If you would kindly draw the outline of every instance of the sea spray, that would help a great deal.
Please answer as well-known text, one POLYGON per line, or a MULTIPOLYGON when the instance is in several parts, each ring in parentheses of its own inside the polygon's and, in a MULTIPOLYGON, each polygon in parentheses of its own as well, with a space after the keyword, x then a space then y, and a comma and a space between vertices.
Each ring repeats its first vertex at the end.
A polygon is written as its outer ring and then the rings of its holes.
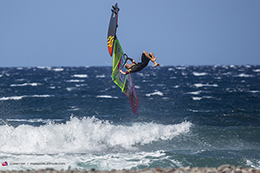
POLYGON ((139 145, 143 145, 160 140, 170 140, 179 135, 188 132, 192 124, 189 122, 183 122, 179 124, 171 125, 165 125, 153 123, 133 123, 129 125, 115 124, 111 122, 98 119, 94 117, 87 117, 81 118, 73 117, 65 123, 54 123, 50 122, 44 125, 38 126, 24 125, 24 124, 14 127, 7 125, 0 126, 0 130, 6 132, 5 134, 1 133, 0 136, 0 152, 22 154, 46 154, 69 153, 86 153, 107 152, 112 149, 114 152, 117 148, 123 150, 134 150, 139 145))

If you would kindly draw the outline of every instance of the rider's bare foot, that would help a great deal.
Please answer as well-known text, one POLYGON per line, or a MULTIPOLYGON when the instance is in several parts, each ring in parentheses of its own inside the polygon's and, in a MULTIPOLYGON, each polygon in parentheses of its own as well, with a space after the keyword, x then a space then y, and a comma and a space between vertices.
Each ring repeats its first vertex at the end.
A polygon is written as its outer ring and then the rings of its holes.
POLYGON ((155 62, 154 64, 155 68, 156 66, 160 66, 160 64, 155 62))

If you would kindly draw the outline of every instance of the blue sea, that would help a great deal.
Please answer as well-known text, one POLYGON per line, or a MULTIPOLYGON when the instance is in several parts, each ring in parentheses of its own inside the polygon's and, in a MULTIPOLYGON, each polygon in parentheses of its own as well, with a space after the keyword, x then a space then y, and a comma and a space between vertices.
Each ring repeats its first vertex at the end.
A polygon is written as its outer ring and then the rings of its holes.
POLYGON ((89 169, 93 168, 101 170, 124 169, 162 168, 197 167, 216 167, 223 164, 230 164, 235 166, 250 167, 260 169, 260 65, 237 66, 233 65, 217 66, 176 66, 154 67, 150 66, 138 73, 132 74, 140 103, 137 115, 132 112, 127 98, 111 80, 112 67, 26 67, 0 68, 0 163, 7 163, 7 166, 0 166, 0 170, 19 170, 53 168, 57 170, 64 169, 89 169))

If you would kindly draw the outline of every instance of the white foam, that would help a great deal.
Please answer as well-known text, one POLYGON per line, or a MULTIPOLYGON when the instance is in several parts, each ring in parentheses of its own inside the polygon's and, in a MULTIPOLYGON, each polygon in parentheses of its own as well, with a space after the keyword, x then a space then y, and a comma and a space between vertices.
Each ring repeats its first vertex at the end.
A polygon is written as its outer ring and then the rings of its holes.
POLYGON ((4 153, 5 154, 0 154, 1 160, 7 160, 9 165, 1 168, 1 170, 24 170, 24 171, 33 169, 35 170, 40 169, 53 168, 56 170, 62 170, 60 169, 66 170, 71 169, 86 170, 90 170, 91 168, 95 168, 99 170, 108 170, 115 169, 117 170, 138 168, 140 166, 144 167, 148 167, 155 162, 159 160, 167 159, 167 161, 170 165, 178 167, 183 167, 182 163, 176 159, 171 158, 169 159, 165 151, 161 150, 154 150, 156 151, 144 152, 120 152, 104 154, 100 155, 101 154, 90 154, 86 153, 82 154, 63 154, 63 153, 55 155, 46 155, 48 154, 40 155, 12 155, 4 153), (13 163, 19 164, 14 166, 13 163))
POLYGON ((260 91, 258 90, 251 90, 247 92, 254 93, 259 93, 260 91))
POLYGON ((246 161, 246 165, 248 165, 248 166, 253 168, 257 170, 259 170, 260 168, 260 160, 258 160, 254 159, 250 160, 247 159, 246 161))
POLYGON ((53 122, 64 121, 61 119, 45 119, 40 118, 36 119, 6 119, 7 121, 12 122, 25 122, 36 123, 34 122, 49 123, 53 122))
POLYGON ((53 71, 58 72, 65 70, 62 68, 54 68, 53 71))
POLYGON ((1 97, 0 100, 4 100, 2 101, 7 100, 22 100, 20 99, 24 98, 24 96, 13 96, 9 97, 1 97))
POLYGON ((52 97, 54 95, 25 95, 23 96, 15 96, 5 97, 1 97, 0 100, 4 100, 2 101, 9 100, 20 100, 27 97, 40 97, 38 98, 44 97, 44 98, 48 97, 52 97))
POLYGON ((193 100, 197 100, 206 99, 204 98, 208 99, 212 99, 214 97, 210 96, 204 96, 200 97, 192 97, 193 100))
POLYGON ((252 75, 250 75, 242 73, 243 74, 239 74, 238 77, 255 77, 252 75))
POLYGON ((80 78, 88 78, 88 75, 86 74, 76 74, 74 75, 73 76, 73 77, 80 78))
POLYGON ((78 89, 74 87, 67 87, 66 90, 70 92, 71 91, 78 89))
POLYGON ((191 109, 187 109, 188 111, 193 112, 214 112, 214 110, 203 110, 205 109, 199 110, 191 109))
POLYGON ((203 91, 195 91, 193 92, 189 92, 186 94, 198 95, 203 91))
POLYGON ((193 75, 196 76, 204 76, 208 74, 206 73, 202 72, 204 73, 193 72, 193 75))
POLYGON ((81 109, 76 106, 71 106, 70 109, 67 110, 72 111, 76 111, 81 109))
POLYGON ((27 125, 21 125, 16 127, 5 125, 0 126, 0 131, 5 133, 0 133, 0 153, 21 154, 48 154, 71 153, 95 153, 99 151, 109 151, 114 148, 115 149, 119 148, 130 151, 135 149, 136 145, 143 145, 162 140, 171 140, 177 136, 189 132, 189 131, 192 124, 188 122, 172 125, 165 125, 153 123, 134 123, 131 125, 116 125, 107 121, 102 121, 93 117, 80 119, 74 117, 64 124, 56 124, 50 123, 38 127, 27 125))
POLYGON ((51 70, 51 67, 47 66, 37 66, 38 69, 44 69, 51 70))
POLYGON ((260 69, 254 69, 256 70, 252 70, 255 72, 260 72, 260 69))
POLYGON ((96 75, 96 78, 105 78, 105 74, 101 75, 96 75))
POLYGON ((181 70, 185 70, 187 68, 183 66, 178 66, 180 67, 176 67, 176 69, 181 70))
POLYGON ((163 96, 163 93, 159 91, 155 91, 155 92, 147 94, 145 95, 148 97, 155 95, 162 96, 163 96))
POLYGON ((118 99, 118 97, 114 96, 115 97, 108 95, 100 95, 96 96, 96 98, 100 98, 113 99, 118 99))
POLYGON ((41 97, 45 98, 48 97, 52 97, 54 95, 49 95, 45 94, 47 95, 36 95, 26 96, 29 97, 41 97))
POLYGON ((84 82, 84 80, 79 80, 71 79, 73 80, 68 80, 65 82, 74 83, 84 82))
POLYGON ((192 97, 193 100, 201 100, 203 98, 201 97, 192 97))
POLYGON ((34 86, 43 85, 39 83, 24 83, 22 84, 12 84, 9 86, 13 87, 24 86, 34 86))
POLYGON ((193 85, 198 88, 201 87, 218 87, 218 84, 207 84, 209 83, 206 84, 198 83, 193 85))

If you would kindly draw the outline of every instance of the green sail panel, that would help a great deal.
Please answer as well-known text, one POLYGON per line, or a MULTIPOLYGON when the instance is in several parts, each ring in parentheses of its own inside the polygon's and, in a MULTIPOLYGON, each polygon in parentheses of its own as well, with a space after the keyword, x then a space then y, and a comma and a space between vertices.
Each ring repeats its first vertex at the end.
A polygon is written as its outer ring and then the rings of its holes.
POLYGON ((135 87, 133 82, 131 74, 125 75, 124 75, 119 72, 120 70, 127 71, 124 66, 126 62, 126 58, 124 55, 123 49, 122 48, 117 38, 116 40, 115 38, 114 43, 113 58, 112 77, 113 82, 118 86, 124 94, 128 97, 130 105, 134 113, 136 114, 139 106, 139 102, 135 87))

